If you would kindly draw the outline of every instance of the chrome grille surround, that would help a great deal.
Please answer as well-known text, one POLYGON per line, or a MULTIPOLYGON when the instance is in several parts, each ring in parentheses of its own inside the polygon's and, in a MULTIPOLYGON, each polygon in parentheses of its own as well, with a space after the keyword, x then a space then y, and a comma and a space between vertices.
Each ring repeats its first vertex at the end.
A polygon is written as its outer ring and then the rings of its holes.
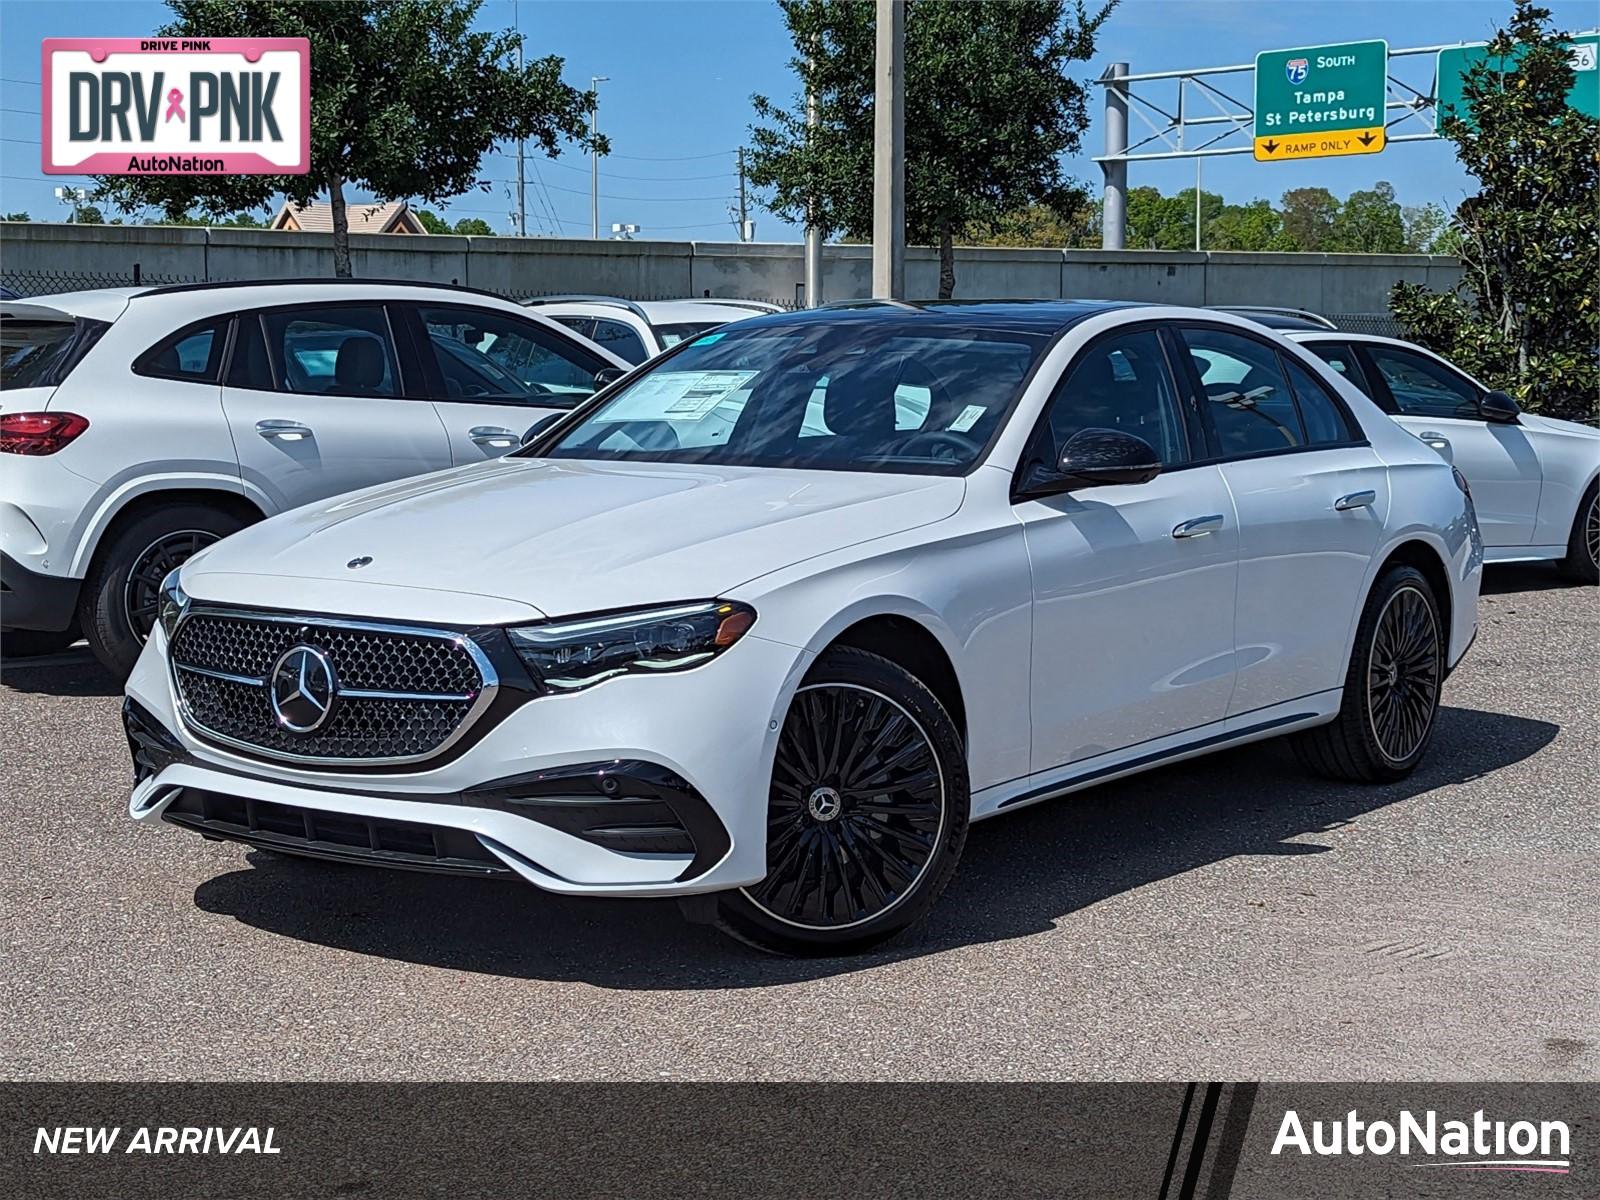
POLYGON ((314 766, 383 766, 428 761, 464 736, 498 693, 498 676, 485 652, 463 631, 320 615, 196 606, 185 612, 169 638, 167 663, 179 713, 185 725, 204 739, 259 757, 314 766), (301 643, 319 647, 333 659, 339 673, 334 708, 324 726, 306 735, 283 729, 273 715, 268 695, 272 667, 286 650, 301 643))

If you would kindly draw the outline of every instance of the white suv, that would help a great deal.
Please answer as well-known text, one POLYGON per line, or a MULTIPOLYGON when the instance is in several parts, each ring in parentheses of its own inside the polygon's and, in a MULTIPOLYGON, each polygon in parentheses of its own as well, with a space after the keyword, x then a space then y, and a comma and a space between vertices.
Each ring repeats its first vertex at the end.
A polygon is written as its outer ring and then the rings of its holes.
POLYGON ((643 362, 681 343, 728 323, 758 315, 782 312, 780 307, 766 302, 706 297, 664 301, 633 301, 612 297, 588 295, 540 296, 523 303, 563 324, 635 365, 643 362))
POLYGON ((628 364, 551 321, 494 295, 451 287, 319 280, 89 291, 0 304, 0 462, 0 617, 7 655, 46 652, 83 635, 107 667, 125 676, 155 619, 160 580, 194 551, 258 519, 351 489, 494 457, 518 445, 532 423, 572 406, 624 371, 628 364))
MULTIPOLYGON (((970 823, 1104 780, 1230 745, 1291 733, 1310 767, 1342 778, 1394 782, 1425 755, 1445 677, 1473 640, 1483 546, 1460 474, 1307 351, 1239 318, 1179 308, 1054 301, 857 305, 747 320, 668 351, 506 457, 418 481, 380 486, 276 518, 202 551, 164 583, 159 624, 129 680, 124 714, 136 766, 131 816, 292 854, 522 881, 571 896, 690 896, 694 913, 767 950, 823 954, 863 949, 926 913, 955 868, 970 823), (1242 380, 1215 392, 1200 380, 1197 354, 1242 380)), ((538 937, 536 912, 511 937, 538 937)))

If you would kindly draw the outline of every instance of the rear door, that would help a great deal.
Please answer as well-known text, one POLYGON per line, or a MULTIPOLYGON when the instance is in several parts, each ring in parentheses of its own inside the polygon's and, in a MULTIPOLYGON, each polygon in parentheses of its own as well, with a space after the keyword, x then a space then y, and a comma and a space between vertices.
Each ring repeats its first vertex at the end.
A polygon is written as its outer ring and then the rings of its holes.
POLYGON ((496 309, 456 303, 410 303, 405 306, 407 324, 421 360, 421 395, 430 399, 446 432, 452 461, 459 465, 496 457, 518 446, 525 431, 542 417, 570 409, 595 392, 597 372, 625 365, 598 352, 591 344, 559 328, 496 309))
POLYGON ((1532 542, 1542 487, 1542 473, 1537 453, 1521 425, 1487 421, 1479 408, 1483 390, 1470 378, 1430 355, 1380 342, 1358 342, 1372 386, 1381 389, 1397 422, 1427 442, 1454 464, 1469 482, 1486 547, 1524 546, 1532 542))
POLYGON ((419 370, 397 337, 385 304, 344 302, 268 309, 240 314, 222 397, 246 487, 277 511, 362 487, 451 466, 450 447, 439 418, 429 403, 406 397, 407 373, 419 370))
POLYGON ((1370 560, 1381 540, 1389 502, 1388 473, 1341 402, 1305 363, 1266 339, 1232 327, 1190 325, 1182 330, 1205 414, 1210 442, 1238 515, 1240 547, 1236 616, 1237 678, 1229 710, 1230 719, 1341 686, 1347 665, 1348 641, 1370 560))

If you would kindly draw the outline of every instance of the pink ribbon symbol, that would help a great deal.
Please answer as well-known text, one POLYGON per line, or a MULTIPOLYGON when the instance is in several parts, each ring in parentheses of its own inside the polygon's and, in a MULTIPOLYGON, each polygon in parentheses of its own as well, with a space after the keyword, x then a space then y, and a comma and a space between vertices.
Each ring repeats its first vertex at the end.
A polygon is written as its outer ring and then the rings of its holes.
POLYGON ((163 122, 168 122, 176 116, 181 122, 187 119, 182 106, 183 94, 180 89, 174 88, 168 94, 169 105, 163 122))

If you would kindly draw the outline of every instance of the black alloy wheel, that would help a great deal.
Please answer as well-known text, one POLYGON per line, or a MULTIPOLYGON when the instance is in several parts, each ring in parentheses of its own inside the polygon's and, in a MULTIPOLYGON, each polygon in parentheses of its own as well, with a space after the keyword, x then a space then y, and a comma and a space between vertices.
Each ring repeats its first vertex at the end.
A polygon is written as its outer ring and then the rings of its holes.
POLYGON ((1380 752, 1392 763, 1403 763, 1412 758, 1426 741, 1437 709, 1442 672, 1439 633, 1431 602, 1416 586, 1406 585, 1392 593, 1381 611, 1368 656, 1367 677, 1367 709, 1371 732, 1380 752))
POLYGON ((171 532, 155 540, 136 556, 130 567, 124 588, 124 608, 129 630, 141 643, 147 639, 154 626, 159 610, 161 586, 168 574, 201 549, 219 540, 218 535, 206 530, 186 529, 171 532))
POLYGON ((827 683, 802 687, 792 706, 778 743, 768 814, 769 875, 745 894, 775 919, 815 929, 841 929, 866 922, 902 903, 928 866, 938 844, 945 813, 945 791, 938 759, 929 736, 903 707, 885 695, 853 684, 827 683))
POLYGON ((822 654, 792 701, 778 734, 766 811, 766 876, 754 885, 702 898, 710 907, 685 904, 694 919, 707 919, 738 939, 768 952, 799 955, 845 954, 865 949, 900 933, 927 913, 953 874, 965 842, 970 804, 965 751, 960 732, 941 703, 919 679, 897 664, 861 649, 835 648, 822 654))

